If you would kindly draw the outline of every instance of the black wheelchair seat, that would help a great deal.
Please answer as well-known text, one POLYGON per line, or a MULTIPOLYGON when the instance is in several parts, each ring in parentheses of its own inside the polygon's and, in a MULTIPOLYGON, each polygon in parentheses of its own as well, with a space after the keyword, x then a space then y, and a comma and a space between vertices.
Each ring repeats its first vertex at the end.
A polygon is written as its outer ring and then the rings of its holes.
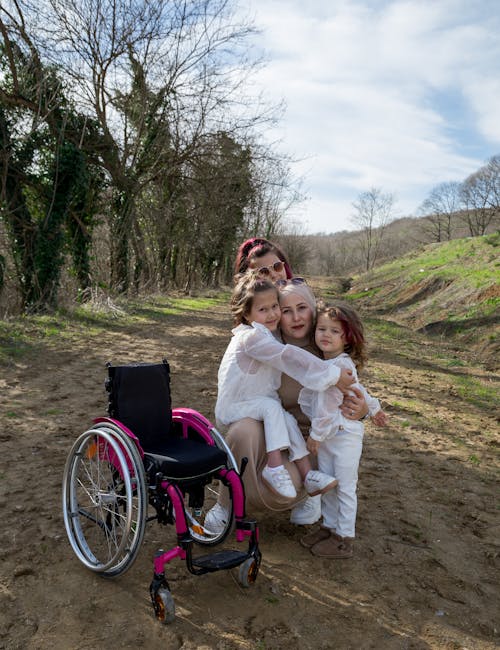
POLYGON ((201 477, 226 467, 227 457, 225 452, 215 447, 194 440, 178 438, 171 438, 154 444, 154 448, 145 452, 144 460, 145 468, 151 480, 158 471, 168 479, 182 481, 201 477))

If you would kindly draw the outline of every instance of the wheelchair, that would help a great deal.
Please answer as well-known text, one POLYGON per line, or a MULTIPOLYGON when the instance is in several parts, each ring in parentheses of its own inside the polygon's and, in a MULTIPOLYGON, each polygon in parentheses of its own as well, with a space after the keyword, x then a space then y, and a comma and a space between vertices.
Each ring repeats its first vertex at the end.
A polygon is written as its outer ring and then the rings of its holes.
POLYGON ((108 365, 106 388, 109 394, 108 417, 97 417, 92 427, 78 437, 68 454, 63 477, 63 510, 65 527, 71 546, 77 557, 87 568, 106 577, 119 576, 131 567, 137 557, 148 521, 175 526, 177 543, 173 549, 157 551, 153 560, 154 569, 150 595, 156 618, 163 623, 171 623, 175 618, 175 604, 165 573, 166 565, 176 558, 185 560, 188 571, 195 575, 229 569, 238 569, 238 580, 245 588, 256 581, 261 560, 256 521, 246 517, 244 488, 241 480, 246 458, 239 469, 231 452, 221 435, 204 416, 191 408, 171 408, 169 364, 164 360, 156 364, 143 363, 119 366, 108 365), (216 527, 205 521, 205 515, 216 502, 219 491, 224 491, 229 510, 227 522, 216 527), (206 551, 200 556, 199 547, 214 547, 223 542, 233 528, 238 548, 206 551))

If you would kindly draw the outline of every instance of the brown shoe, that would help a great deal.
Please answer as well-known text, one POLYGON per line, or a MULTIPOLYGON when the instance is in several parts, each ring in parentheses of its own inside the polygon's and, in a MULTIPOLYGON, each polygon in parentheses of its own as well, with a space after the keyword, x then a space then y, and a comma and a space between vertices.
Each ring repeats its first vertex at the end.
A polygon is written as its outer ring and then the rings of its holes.
POLYGON ((346 537, 343 538, 332 534, 331 536, 318 542, 310 548, 312 554, 318 557, 333 559, 345 559, 353 557, 353 544, 354 538, 346 537))
POLYGON ((300 544, 306 548, 310 548, 320 542, 329 538, 330 536, 335 537, 340 541, 343 539, 336 534, 328 529, 320 526, 318 529, 314 530, 303 536, 300 540, 300 544))

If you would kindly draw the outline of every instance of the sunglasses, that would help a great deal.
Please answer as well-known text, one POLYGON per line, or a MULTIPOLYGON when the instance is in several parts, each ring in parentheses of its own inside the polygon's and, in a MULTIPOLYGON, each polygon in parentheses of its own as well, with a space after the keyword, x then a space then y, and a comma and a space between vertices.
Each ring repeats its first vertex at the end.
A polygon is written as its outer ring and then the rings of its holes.
POLYGON ((292 277, 294 278, 286 279, 280 279, 275 282, 275 284, 278 288, 282 288, 288 285, 288 284, 295 285, 307 284, 305 278, 301 277, 292 277))
POLYGON ((284 268, 284 262, 278 261, 268 266, 263 266, 257 269, 257 273, 265 277, 269 276, 272 270, 277 273, 281 273, 284 268))

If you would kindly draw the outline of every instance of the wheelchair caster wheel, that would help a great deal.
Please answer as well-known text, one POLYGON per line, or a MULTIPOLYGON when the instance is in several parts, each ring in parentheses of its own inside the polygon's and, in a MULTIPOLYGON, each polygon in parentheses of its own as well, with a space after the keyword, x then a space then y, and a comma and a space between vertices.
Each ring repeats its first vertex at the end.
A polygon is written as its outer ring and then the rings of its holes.
POLYGON ((248 587, 255 582, 258 574, 259 569, 259 565, 256 559, 251 557, 246 560, 239 566, 238 575, 238 580, 240 584, 244 587, 248 587))
POLYGON ((173 597, 169 589, 161 587, 152 594, 153 605, 155 610, 155 616, 161 623, 166 624, 172 623, 175 619, 175 605, 173 597))

